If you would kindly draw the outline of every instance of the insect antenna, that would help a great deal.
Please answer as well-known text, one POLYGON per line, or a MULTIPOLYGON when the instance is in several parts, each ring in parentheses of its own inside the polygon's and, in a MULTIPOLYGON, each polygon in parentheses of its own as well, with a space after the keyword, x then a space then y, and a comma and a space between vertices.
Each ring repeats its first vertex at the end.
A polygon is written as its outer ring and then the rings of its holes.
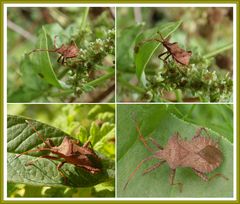
POLYGON ((52 148, 52 146, 45 141, 41 135, 31 123, 30 121, 26 120, 25 121, 37 134, 44 144, 50 148, 52 148))
POLYGON ((160 32, 158 31, 157 33, 159 34, 162 42, 165 40, 160 32))
MULTIPOLYGON (((16 159, 25 154, 28 154, 30 152, 37 152, 41 151, 38 149, 30 149, 32 150, 28 150, 20 154, 16 154, 16 155, 10 162, 10 163, 14 161, 16 159)), ((41 148, 41 150, 46 150, 50 150, 50 148, 41 148)))
POLYGON ((71 40, 71 45, 73 45, 77 47, 78 49, 78 47, 75 41, 73 40, 71 40))
MULTIPOLYGON (((32 149, 27 151, 20 153, 22 154, 17 154, 15 158, 13 159, 15 159, 21 156, 22 155, 26 154, 30 152, 37 152, 41 151, 38 149, 32 149)), ((49 148, 41 148, 41 150, 50 150, 49 148)))
POLYGON ((56 38, 59 36, 55 35, 54 38, 54 49, 35 49, 28 53, 26 54, 29 55, 33 53, 33 52, 42 51, 55 52, 56 52, 57 47, 56 46, 56 38))
POLYGON ((29 55, 33 53, 33 52, 42 51, 55 52, 56 52, 56 49, 51 50, 47 49, 35 49, 30 52, 26 54, 29 55))
POLYGON ((139 163, 135 169, 128 178, 128 179, 125 185, 124 186, 123 190, 125 190, 129 182, 133 177, 137 171, 141 166, 144 162, 148 161, 154 158, 154 156, 149 156, 151 157, 148 157, 144 159, 139 163))

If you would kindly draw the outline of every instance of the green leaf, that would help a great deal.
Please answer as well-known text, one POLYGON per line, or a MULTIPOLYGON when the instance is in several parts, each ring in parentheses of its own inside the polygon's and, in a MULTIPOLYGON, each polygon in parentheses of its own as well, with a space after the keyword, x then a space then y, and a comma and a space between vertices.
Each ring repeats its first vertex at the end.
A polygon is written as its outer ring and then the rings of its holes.
POLYGON ((28 89, 40 92, 41 91, 42 91, 48 87, 48 84, 44 81, 42 79, 40 75, 38 73, 37 75, 35 71, 33 68, 35 64, 31 62, 29 55, 25 55, 23 60, 22 60, 20 68, 22 76, 23 84, 24 82, 24 87, 26 87, 28 89))
POLYGON ((97 119, 105 121, 108 121, 112 119, 113 117, 114 119, 115 113, 115 104, 101 104, 103 105, 97 105, 93 106, 90 111, 89 110, 88 117, 91 119, 97 119))
POLYGON ((133 58, 134 53, 133 52, 133 48, 135 40, 141 30, 143 26, 142 24, 137 24, 139 25, 134 25, 125 29, 118 35, 117 52, 118 57, 117 58, 117 64, 118 70, 125 70, 132 66, 133 66, 134 61, 133 58))
POLYGON ((87 19, 89 12, 89 7, 85 7, 84 10, 83 14, 84 12, 83 16, 80 28, 81 30, 85 30, 86 29, 87 19))
POLYGON ((146 83, 145 72, 144 72, 147 65, 147 64, 157 48, 162 44, 159 42, 154 41, 148 42, 145 43, 140 46, 137 44, 144 40, 149 39, 155 38, 159 38, 159 35, 157 34, 158 30, 162 35, 165 38, 172 34, 181 24, 181 20, 177 22, 172 22, 164 23, 155 28, 147 30, 142 33, 137 37, 136 42, 135 57, 134 55, 135 60, 136 70, 136 74, 139 80, 141 80, 142 83, 145 87, 146 83))
POLYGON ((109 131, 104 135, 100 135, 102 136, 96 143, 94 147, 96 150, 107 156, 107 157, 112 159, 113 162, 115 158, 115 153, 114 155, 115 149, 115 130, 114 126, 111 130, 110 128, 109 131))
POLYGON ((101 127, 100 131, 101 137, 103 137, 109 133, 113 128, 114 130, 115 125, 111 123, 107 122, 105 122, 101 127))
POLYGON ((94 90, 94 87, 88 84, 83 84, 83 85, 82 89, 86 92, 90 92, 94 90))
POLYGON ((21 73, 23 82, 23 85, 20 87, 14 92, 9 95, 8 96, 8 102, 28 102, 33 100, 37 98, 43 94, 49 86, 46 82, 42 80, 41 76, 34 70, 35 65, 30 59, 28 55, 25 55, 22 61, 21 60, 20 69, 21 73))
POLYGON ((89 139, 94 147, 95 143, 99 140, 100 132, 99 134, 100 130, 100 129, 98 125, 94 122, 91 123, 90 131, 90 135, 89 139))
POLYGON ((117 175, 118 179, 117 188, 119 197, 233 197, 233 161, 232 157, 233 153, 233 146, 229 141, 210 130, 208 131, 214 140, 219 140, 221 150, 224 156, 224 160, 220 167, 213 171, 208 176, 214 175, 216 173, 220 173, 226 176, 229 180, 218 177, 206 183, 189 168, 177 168, 175 178, 175 182, 179 182, 183 183, 183 189, 180 193, 177 185, 170 186, 169 181, 169 174, 170 168, 166 163, 145 175, 142 175, 143 171, 160 161, 156 159, 144 163, 139 169, 129 183, 126 189, 123 190, 128 178, 141 161, 151 155, 151 152, 149 152, 138 138, 138 134, 136 130, 136 125, 131 116, 133 114, 139 123, 142 134, 147 140, 150 146, 155 149, 157 149, 148 138, 151 135, 160 145, 164 147, 169 139, 175 132, 179 132, 182 138, 191 139, 199 126, 188 123, 175 117, 166 110, 165 105, 156 105, 152 106, 148 105, 118 105, 118 140, 117 144, 118 152, 118 168, 117 175))
POLYGON ((233 43, 231 43, 233 42, 229 43, 218 48, 212 51, 211 52, 204 55, 203 54, 203 58, 210 58, 216 56, 218 54, 226 51, 233 48, 233 43))
POLYGON ((77 138, 81 141, 87 141, 88 137, 88 133, 86 128, 84 126, 80 126, 79 128, 79 132, 77 136, 77 138))
POLYGON ((16 91, 15 91, 8 96, 8 102, 11 103, 21 102, 22 103, 31 101, 39 97, 39 95, 40 97, 42 92, 27 88, 24 86, 19 87, 16 91))
MULTIPOLYGON (((43 76, 43 80, 50 84, 59 88, 62 88, 62 82, 60 82, 57 78, 53 69, 52 64, 50 60, 49 52, 47 51, 37 51, 32 53, 32 60, 35 64, 35 66, 33 68, 36 72, 38 75, 39 73, 43 76)), ((47 33, 43 25, 42 29, 39 34, 38 39, 38 49, 50 49, 52 48, 48 48, 48 40, 47 33)))
POLYGON ((174 106, 171 105, 171 113, 172 113, 179 118, 188 122, 205 127, 209 128, 221 135, 227 139, 232 143, 233 143, 233 108, 232 104, 223 104, 215 106, 210 106, 206 104, 201 104, 195 105, 197 104, 190 105, 181 104, 174 106), (208 120, 205 119, 208 118, 208 120))
MULTIPOLYGON (((46 24, 44 25, 44 29, 46 32, 48 36, 50 36, 51 39, 54 39, 55 36, 57 36, 57 40, 56 44, 58 44, 55 46, 59 47, 62 45, 60 44, 65 44, 69 42, 69 38, 65 35, 64 34, 65 30, 57 23, 53 23, 51 24, 46 24)), ((52 45, 54 43, 52 43, 50 44, 47 45, 50 46, 48 45, 54 46, 52 45)))
POLYGON ((115 186, 114 180, 111 180, 111 181, 97 185, 98 186, 95 186, 92 195, 93 193, 94 197, 114 197, 115 195, 115 190, 114 186, 115 186))
POLYGON ((60 145, 63 139, 67 134, 61 130, 40 122, 22 117, 9 115, 7 123, 7 158, 8 178, 8 182, 30 184, 28 185, 51 186, 60 186, 83 187, 90 187, 102 182, 108 180, 108 172, 103 168, 102 172, 94 175, 81 168, 78 168, 71 164, 65 163, 61 169, 67 178, 66 182, 57 169, 57 166, 60 162, 60 160, 52 160, 44 158, 40 158, 41 155, 49 155, 46 151, 43 152, 29 153, 16 157, 19 154, 29 150, 36 150, 37 147, 44 146, 44 144, 33 129, 26 123, 26 119, 36 128, 39 134, 41 134, 44 139, 50 138, 56 146, 60 145))

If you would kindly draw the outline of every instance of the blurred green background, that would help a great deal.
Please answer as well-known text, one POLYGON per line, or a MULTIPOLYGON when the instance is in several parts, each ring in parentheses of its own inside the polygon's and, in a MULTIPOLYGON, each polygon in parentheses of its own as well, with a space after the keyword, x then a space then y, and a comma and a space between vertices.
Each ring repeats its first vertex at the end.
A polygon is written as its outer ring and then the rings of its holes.
MULTIPOLYGON (((88 138, 95 137, 96 134, 104 129, 106 134, 100 139, 102 139, 109 134, 113 135, 101 145, 98 145, 97 151, 103 155, 114 164, 115 158, 115 137, 114 133, 115 123, 115 105, 106 104, 98 105, 79 105, 51 104, 53 105, 45 104, 37 104, 33 105, 29 104, 8 104, 8 114, 25 116, 45 123, 60 129, 84 143, 88 138)), ((115 180, 114 167, 112 168, 113 173, 108 181, 89 188, 70 188, 68 187, 64 188, 44 186, 45 187, 39 187, 21 184, 8 183, 8 196, 11 197, 114 197, 115 193, 115 180)))

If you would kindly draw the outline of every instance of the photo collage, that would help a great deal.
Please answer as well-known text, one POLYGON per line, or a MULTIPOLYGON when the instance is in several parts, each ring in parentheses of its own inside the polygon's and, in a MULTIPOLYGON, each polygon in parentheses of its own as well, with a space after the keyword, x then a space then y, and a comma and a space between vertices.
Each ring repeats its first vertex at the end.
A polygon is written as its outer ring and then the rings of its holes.
POLYGON ((4 199, 16 201, 20 199, 101 200, 172 200, 176 199, 209 200, 236 200, 236 110, 236 4, 158 4, 8 4, 4 5, 5 56, 4 73, 4 199))

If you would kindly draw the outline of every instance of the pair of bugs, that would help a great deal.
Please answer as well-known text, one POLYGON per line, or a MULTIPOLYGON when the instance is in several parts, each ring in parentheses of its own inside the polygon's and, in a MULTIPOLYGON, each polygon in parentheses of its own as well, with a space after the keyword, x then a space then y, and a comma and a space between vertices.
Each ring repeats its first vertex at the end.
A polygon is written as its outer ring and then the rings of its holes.
MULTIPOLYGON (((144 43, 154 41, 160 42, 165 47, 167 51, 161 53, 158 57, 166 63, 168 58, 171 56, 177 62, 182 65, 188 65, 192 52, 190 51, 186 51, 179 47, 177 42, 171 43, 169 42, 170 38, 170 36, 164 39, 160 32, 158 32, 160 38, 147 39, 141 42, 137 46, 141 45, 144 43), (168 55, 164 58, 161 58, 165 55, 168 55)), ((52 49, 36 49, 32 50, 29 54, 30 54, 37 51, 43 51, 54 52, 60 54, 60 56, 57 61, 58 62, 62 61, 61 62, 62 66, 66 63, 67 59, 75 58, 78 56, 79 50, 79 49, 76 44, 72 41, 70 45, 66 45, 62 44, 61 47, 57 48, 56 43, 56 36, 55 35, 54 40, 54 48, 52 49)))
MULTIPOLYGON (((61 160, 61 162, 57 165, 57 169, 62 177, 64 177, 65 183, 68 183, 67 177, 65 175, 61 170, 62 166, 66 163, 73 164, 75 167, 83 169, 91 174, 96 174, 102 171, 102 167, 101 160, 95 152, 91 147, 91 145, 89 141, 85 142, 81 147, 79 144, 79 142, 69 138, 66 135, 59 146, 55 146, 52 140, 48 139, 44 140, 42 136, 33 125, 30 121, 26 120, 26 122, 37 135, 41 140, 44 144, 44 146, 38 147, 35 149, 29 150, 18 155, 15 157, 17 158, 24 154, 27 154, 31 152, 43 152, 47 151, 52 154, 51 155, 49 154, 43 155, 38 158, 44 158, 52 160, 61 160)), ((31 161, 33 162, 26 163, 26 165, 32 165, 35 160, 31 161)))

